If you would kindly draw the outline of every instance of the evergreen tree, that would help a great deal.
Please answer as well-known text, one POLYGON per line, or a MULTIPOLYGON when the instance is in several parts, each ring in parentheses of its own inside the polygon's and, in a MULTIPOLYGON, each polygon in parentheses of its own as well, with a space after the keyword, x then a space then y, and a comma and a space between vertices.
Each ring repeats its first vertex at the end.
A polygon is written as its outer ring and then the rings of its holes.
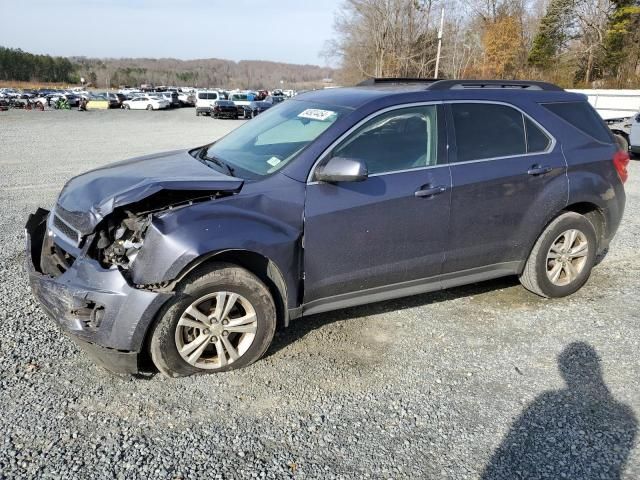
POLYGON ((572 15, 575 5, 575 0, 551 0, 548 7, 545 15, 542 19, 529 54, 528 63, 533 66, 546 70, 552 66, 557 56, 564 46, 569 38, 568 30, 570 28, 572 15))
POLYGON ((604 44, 605 50, 604 67, 608 75, 612 77, 619 76, 621 68, 626 65, 636 69, 640 58, 640 0, 612 0, 615 9, 609 21, 604 44))
POLYGON ((68 59, 61 57, 52 57, 48 55, 36 55, 25 52, 19 49, 11 49, 0 46, 0 80, 17 81, 32 81, 30 80, 49 82, 70 82, 73 78, 75 67, 68 59))

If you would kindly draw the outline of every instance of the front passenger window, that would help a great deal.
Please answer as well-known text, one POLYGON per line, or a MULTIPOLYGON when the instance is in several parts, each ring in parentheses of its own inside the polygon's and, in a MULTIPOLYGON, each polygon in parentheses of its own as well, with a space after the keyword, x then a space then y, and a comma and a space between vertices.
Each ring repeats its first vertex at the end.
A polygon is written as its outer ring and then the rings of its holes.
POLYGON ((333 151, 332 156, 357 158, 365 161, 369 174, 384 173, 432 166, 437 164, 438 142, 437 107, 433 105, 398 109, 381 114, 367 122, 346 139, 333 151))

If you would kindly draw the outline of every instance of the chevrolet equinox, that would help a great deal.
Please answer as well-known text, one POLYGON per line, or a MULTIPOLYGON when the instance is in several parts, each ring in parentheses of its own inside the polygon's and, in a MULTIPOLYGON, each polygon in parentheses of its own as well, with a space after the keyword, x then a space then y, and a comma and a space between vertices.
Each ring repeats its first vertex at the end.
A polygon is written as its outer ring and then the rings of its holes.
POLYGON ((526 289, 548 298, 573 294, 585 284, 594 265, 603 257, 624 213, 628 153, 620 151, 610 131, 584 97, 544 82, 380 79, 355 87, 308 92, 278 105, 208 146, 135 158, 89 171, 67 181, 51 211, 40 209, 27 220, 27 267, 33 292, 48 314, 99 363, 114 372, 135 373, 148 358, 163 375, 178 376, 242 368, 264 355, 277 329, 302 316, 516 274, 526 289))

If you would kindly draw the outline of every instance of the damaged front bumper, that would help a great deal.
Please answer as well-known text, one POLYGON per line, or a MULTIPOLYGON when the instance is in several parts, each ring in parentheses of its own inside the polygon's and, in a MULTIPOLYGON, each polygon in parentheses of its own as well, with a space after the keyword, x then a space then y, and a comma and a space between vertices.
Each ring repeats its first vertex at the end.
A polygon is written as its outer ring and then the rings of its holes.
POLYGON ((134 373, 139 371, 140 354, 144 345, 145 335, 160 308, 173 294, 142 289, 130 285, 117 268, 105 269, 96 261, 86 256, 84 252, 77 256, 68 269, 56 277, 45 275, 40 267, 42 247, 46 235, 50 235, 46 223, 49 212, 39 208, 36 213, 31 215, 26 225, 26 267, 33 293, 49 316, 99 364, 116 373, 134 373))

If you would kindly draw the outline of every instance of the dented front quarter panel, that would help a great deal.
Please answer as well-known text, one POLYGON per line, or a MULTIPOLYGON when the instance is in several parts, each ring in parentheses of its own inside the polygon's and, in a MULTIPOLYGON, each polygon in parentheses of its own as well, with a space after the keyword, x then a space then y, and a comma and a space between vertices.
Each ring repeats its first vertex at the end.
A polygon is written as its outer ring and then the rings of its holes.
POLYGON ((289 308, 296 308, 301 270, 301 238, 303 230, 303 213, 305 184, 281 174, 276 174, 259 181, 246 183, 239 194, 156 213, 146 234, 143 246, 131 267, 131 281, 137 285, 156 285, 171 282, 179 277, 199 259, 227 250, 243 250, 259 254, 275 263, 285 279, 289 308))

